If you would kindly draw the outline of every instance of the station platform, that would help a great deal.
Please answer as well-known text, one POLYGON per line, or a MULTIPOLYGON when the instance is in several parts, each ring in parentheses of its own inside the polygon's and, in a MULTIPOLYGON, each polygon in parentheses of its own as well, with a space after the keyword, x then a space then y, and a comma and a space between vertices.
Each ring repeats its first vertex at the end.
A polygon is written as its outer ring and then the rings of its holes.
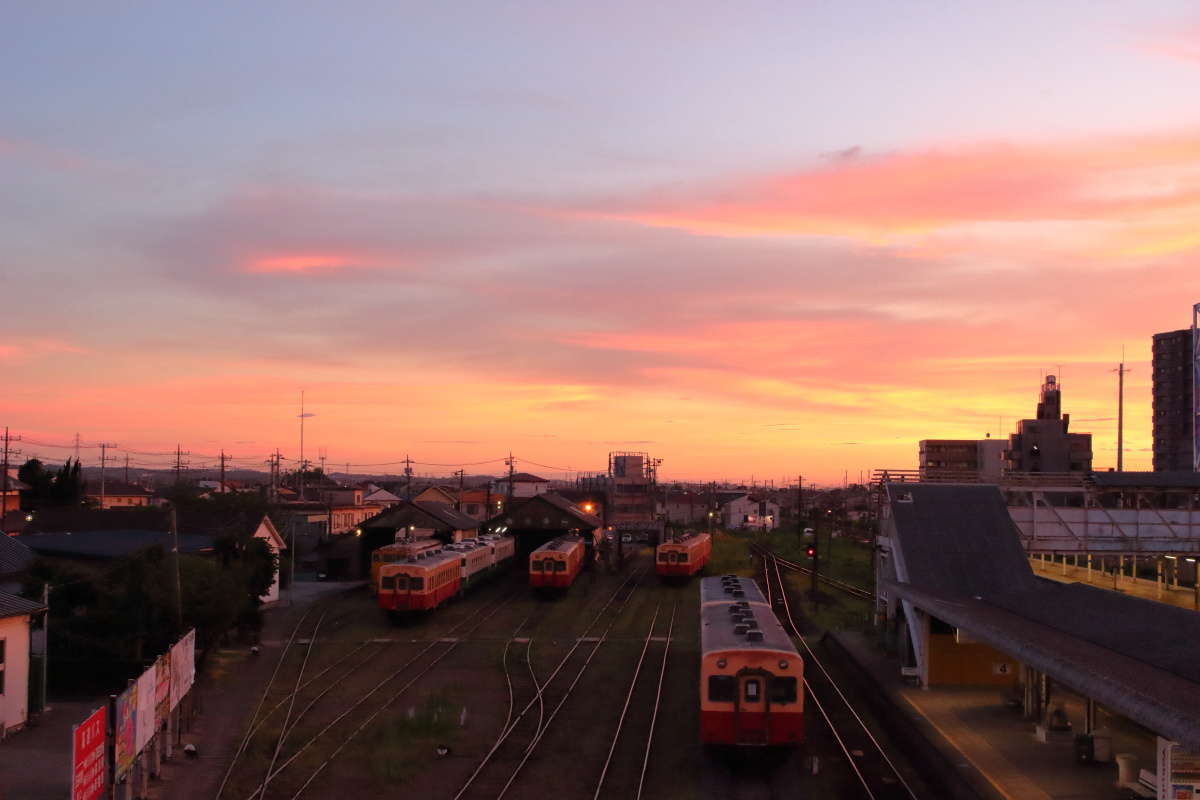
MULTIPOLYGON (((913 688, 902 679, 898 661, 879 650, 866 635, 840 631, 834 641, 891 701, 900 714, 907 715, 978 797, 1011 800, 1113 800, 1130 797, 1128 791, 1117 786, 1116 762, 1080 764, 1075 761, 1073 735, 1063 733, 1050 743, 1037 740, 1034 724, 1022 718, 1019 710, 1006 707, 1001 690, 994 688, 913 688)), ((1097 723, 1112 733, 1112 753, 1130 753, 1136 756, 1140 768, 1155 769, 1155 736, 1122 719, 1112 717, 1099 709, 1097 723)), ((1055 687, 1054 701, 1062 701, 1075 730, 1082 730, 1084 715, 1083 700, 1059 687, 1055 687)))
POLYGON ((1115 576, 1095 568, 1089 569, 1082 563, 1078 566, 1064 562, 1054 562, 1034 556, 1028 559, 1036 575, 1064 583, 1082 583, 1191 610, 1200 610, 1200 593, 1193 586, 1176 586, 1167 581, 1160 583, 1154 580, 1123 575, 1115 576))

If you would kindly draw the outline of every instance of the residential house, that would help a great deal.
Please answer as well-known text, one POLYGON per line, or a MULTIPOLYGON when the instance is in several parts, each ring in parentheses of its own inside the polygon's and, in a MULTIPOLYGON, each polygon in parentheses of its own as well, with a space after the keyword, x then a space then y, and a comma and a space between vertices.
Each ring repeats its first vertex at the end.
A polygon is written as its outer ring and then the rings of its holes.
POLYGON ((523 472, 517 472, 510 477, 506 476, 496 481, 496 493, 508 497, 510 481, 512 488, 511 496, 515 499, 532 497, 546 493, 550 490, 550 481, 532 474, 523 472))
POLYGON ((369 505, 377 505, 381 507, 386 508, 400 502, 401 498, 397 495, 373 483, 367 483, 363 488, 363 503, 369 505))
POLYGON ((466 490, 462 493, 460 499, 460 511, 474 519, 481 521, 504 511, 505 495, 487 487, 479 489, 466 490))
POLYGON ((88 481, 85 493, 86 500, 100 509, 142 507, 149 507, 152 503, 153 492, 143 487, 114 480, 107 480, 103 485, 98 481, 88 481))
POLYGON ((453 491, 439 486, 429 486, 424 489, 413 498, 413 501, 418 502, 439 503, 445 505, 455 506, 458 502, 458 497, 453 491))
POLYGON ((726 501, 721 507, 720 511, 723 526, 728 529, 753 529, 772 530, 778 527, 780 512, 779 505, 768 499, 744 493, 726 501))
POLYGON ((678 523, 700 525, 705 525, 709 522, 708 514, 713 507, 710 494, 685 490, 668 490, 657 502, 657 510, 667 523, 678 523))
POLYGON ((46 607, 40 603, 28 600, 13 594, 0 593, 0 740, 8 732, 22 727, 28 722, 30 687, 30 661, 33 623, 45 612, 46 607))

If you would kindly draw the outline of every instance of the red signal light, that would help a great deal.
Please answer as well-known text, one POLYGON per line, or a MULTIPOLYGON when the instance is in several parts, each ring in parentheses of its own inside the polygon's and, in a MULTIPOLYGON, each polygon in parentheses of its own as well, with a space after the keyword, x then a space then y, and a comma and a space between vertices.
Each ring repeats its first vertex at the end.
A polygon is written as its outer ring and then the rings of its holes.
POLYGON ((814 557, 815 553, 815 548, 811 546, 810 545, 807 549, 807 556, 810 558, 814 557))

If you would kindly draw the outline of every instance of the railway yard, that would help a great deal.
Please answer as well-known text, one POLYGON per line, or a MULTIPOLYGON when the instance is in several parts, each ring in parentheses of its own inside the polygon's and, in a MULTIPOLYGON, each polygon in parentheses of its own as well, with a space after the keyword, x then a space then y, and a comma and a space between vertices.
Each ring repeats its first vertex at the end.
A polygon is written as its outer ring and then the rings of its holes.
POLYGON ((342 593, 294 611, 287 639, 272 649, 273 674, 247 715, 236 749, 221 756, 224 774, 209 796, 229 799, 368 796, 396 790, 447 800, 540 796, 552 788, 554 797, 769 798, 788 796, 894 798, 928 796, 914 770, 897 753, 851 692, 839 689, 841 679, 822 645, 804 640, 802 575, 769 555, 740 559, 744 576, 753 573, 805 660, 806 745, 794 749, 729 753, 703 748, 698 740, 699 598, 697 579, 664 585, 654 573, 650 549, 632 558, 618 575, 599 569, 583 572, 567 592, 547 599, 531 592, 520 572, 502 576, 430 615, 392 625, 364 590, 342 593))

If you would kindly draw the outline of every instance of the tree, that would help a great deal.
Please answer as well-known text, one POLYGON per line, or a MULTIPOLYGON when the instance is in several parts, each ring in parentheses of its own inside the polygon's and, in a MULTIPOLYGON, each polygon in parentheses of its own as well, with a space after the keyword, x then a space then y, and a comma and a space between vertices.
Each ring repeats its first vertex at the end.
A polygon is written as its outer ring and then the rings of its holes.
POLYGON ((18 470, 18 479, 30 488, 22 494, 22 505, 27 509, 39 509, 48 503, 53 485, 54 476, 39 459, 34 458, 25 462, 18 470))
POLYGON ((61 507, 78 506, 83 504, 85 495, 80 461, 68 459, 55 474, 48 496, 48 505, 61 507))

